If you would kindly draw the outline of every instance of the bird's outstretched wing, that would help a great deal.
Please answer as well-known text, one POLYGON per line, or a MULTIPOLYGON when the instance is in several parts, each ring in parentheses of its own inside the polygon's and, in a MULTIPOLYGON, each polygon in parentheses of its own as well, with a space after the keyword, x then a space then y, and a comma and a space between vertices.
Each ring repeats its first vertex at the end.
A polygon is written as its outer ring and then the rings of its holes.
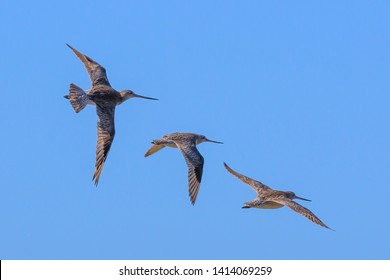
POLYGON ((190 197, 192 204, 195 204, 196 200, 199 190, 203 171, 204 159, 200 153, 197 149, 194 141, 186 141, 184 142, 175 142, 185 159, 188 167, 189 192, 190 197))
POLYGON ((287 206, 296 212, 304 216, 313 222, 326 228, 333 230, 322 222, 317 216, 308 209, 293 201, 288 199, 282 198, 274 200, 271 201, 287 206))
POLYGON ((98 63, 89 57, 83 54, 71 46, 67 44, 68 47, 72 49, 72 50, 82 62, 83 62, 92 82, 92 86, 99 85, 106 85, 111 86, 109 82, 107 77, 105 68, 103 67, 98 63))
POLYGON ((250 178, 244 175, 237 172, 232 169, 225 163, 224 164, 225 168, 232 174, 238 178, 242 181, 250 186, 259 194, 265 190, 271 189, 271 188, 264 184, 260 182, 250 178))
POLYGON ((98 121, 98 136, 96 156, 95 172, 93 176, 93 180, 95 180, 95 184, 97 187, 99 180, 100 176, 105 162, 113 141, 115 134, 114 116, 115 110, 115 106, 105 106, 104 108, 98 105, 96 106, 97 114, 99 118, 98 121))

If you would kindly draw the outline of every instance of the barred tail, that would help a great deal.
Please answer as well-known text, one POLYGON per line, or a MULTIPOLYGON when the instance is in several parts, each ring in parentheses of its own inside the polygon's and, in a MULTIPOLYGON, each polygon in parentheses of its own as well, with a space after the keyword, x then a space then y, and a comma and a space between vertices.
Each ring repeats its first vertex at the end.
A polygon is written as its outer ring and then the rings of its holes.
POLYGON ((88 103, 88 98, 84 90, 77 86, 71 83, 70 86, 69 95, 63 96, 68 99, 69 99, 71 104, 75 111, 77 113, 84 109, 88 103))

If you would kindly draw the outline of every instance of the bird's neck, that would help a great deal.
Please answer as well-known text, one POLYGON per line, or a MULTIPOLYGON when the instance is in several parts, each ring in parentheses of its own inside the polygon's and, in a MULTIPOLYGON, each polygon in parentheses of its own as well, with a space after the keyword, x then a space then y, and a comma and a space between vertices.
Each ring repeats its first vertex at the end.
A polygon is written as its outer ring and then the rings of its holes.
POLYGON ((126 93, 126 91, 123 91, 119 92, 119 98, 117 102, 117 106, 118 105, 124 102, 130 98, 126 93))

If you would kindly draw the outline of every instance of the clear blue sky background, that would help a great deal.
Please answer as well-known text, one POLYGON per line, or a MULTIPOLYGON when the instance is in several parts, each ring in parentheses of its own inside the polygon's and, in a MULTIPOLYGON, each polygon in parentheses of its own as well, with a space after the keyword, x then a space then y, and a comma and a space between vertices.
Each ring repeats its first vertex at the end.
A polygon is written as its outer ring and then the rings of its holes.
POLYGON ((119 1, 112 2, 102 1, 13 1, 2 1, 0 12, 1 102, 0 119, 2 130, 0 140, 0 210, 1 214, 0 259, 390 259, 390 89, 389 85, 390 71, 390 4, 386 1, 119 1), (86 89, 90 89, 90 81, 82 63, 64 44, 69 43, 106 67, 111 84, 118 90, 131 89, 140 94, 158 98, 159 101, 132 99, 118 107, 116 113, 116 136, 97 189, 91 180, 94 171, 97 117, 93 106, 76 115, 68 102, 63 98, 72 82, 86 89), (179 150, 167 148, 148 158, 143 157, 152 140, 176 131, 200 133, 226 144, 203 143, 198 147, 205 159, 203 179, 196 206, 190 205, 187 183, 187 168, 179 150), (228 173, 223 166, 224 161, 238 171, 280 190, 291 190, 313 202, 301 202, 337 232, 322 228, 287 208, 273 210, 241 209, 242 203, 257 197, 253 190, 228 173))

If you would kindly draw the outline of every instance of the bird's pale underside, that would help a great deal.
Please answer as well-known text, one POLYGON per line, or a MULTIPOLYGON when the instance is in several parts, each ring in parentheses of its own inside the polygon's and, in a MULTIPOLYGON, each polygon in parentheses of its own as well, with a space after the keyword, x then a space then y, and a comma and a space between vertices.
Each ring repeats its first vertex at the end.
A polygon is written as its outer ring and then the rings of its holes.
POLYGON ((96 186, 98 185, 99 179, 112 144, 115 134, 115 126, 114 119, 116 106, 131 98, 136 97, 157 100, 156 99, 135 94, 132 90, 124 90, 119 92, 112 88, 107 77, 105 68, 89 57, 83 54, 67 44, 67 45, 83 63, 88 73, 92 83, 92 88, 86 91, 71 83, 69 94, 64 97, 70 100, 70 102, 76 113, 78 113, 88 105, 96 105, 96 110, 98 117, 98 121, 97 125, 98 129, 98 137, 96 153, 95 171, 93 177, 96 186))
POLYGON ((333 230, 326 225, 313 213, 308 209, 293 201, 293 199, 298 199, 302 200, 311 201, 310 200, 296 196, 295 193, 288 191, 282 191, 274 190, 264 184, 260 182, 243 175, 237 172, 232 169, 225 163, 224 164, 225 168, 232 174, 242 181, 247 184, 255 190, 258 194, 257 198, 251 201, 244 203, 243 209, 244 208, 275 209, 280 207, 287 206, 296 212, 304 216, 313 222, 326 228, 333 230))
POLYGON ((189 133, 173 133, 164 136, 161 140, 155 140, 152 142, 153 146, 146 152, 145 157, 149 156, 157 152, 163 148, 167 146, 169 147, 178 148, 184 157, 188 168, 189 195, 191 200, 191 204, 195 204, 196 200, 199 190, 203 172, 204 159, 196 147, 199 144, 205 142, 212 142, 222 144, 221 142, 216 141, 207 139, 205 136, 199 134, 189 133))

